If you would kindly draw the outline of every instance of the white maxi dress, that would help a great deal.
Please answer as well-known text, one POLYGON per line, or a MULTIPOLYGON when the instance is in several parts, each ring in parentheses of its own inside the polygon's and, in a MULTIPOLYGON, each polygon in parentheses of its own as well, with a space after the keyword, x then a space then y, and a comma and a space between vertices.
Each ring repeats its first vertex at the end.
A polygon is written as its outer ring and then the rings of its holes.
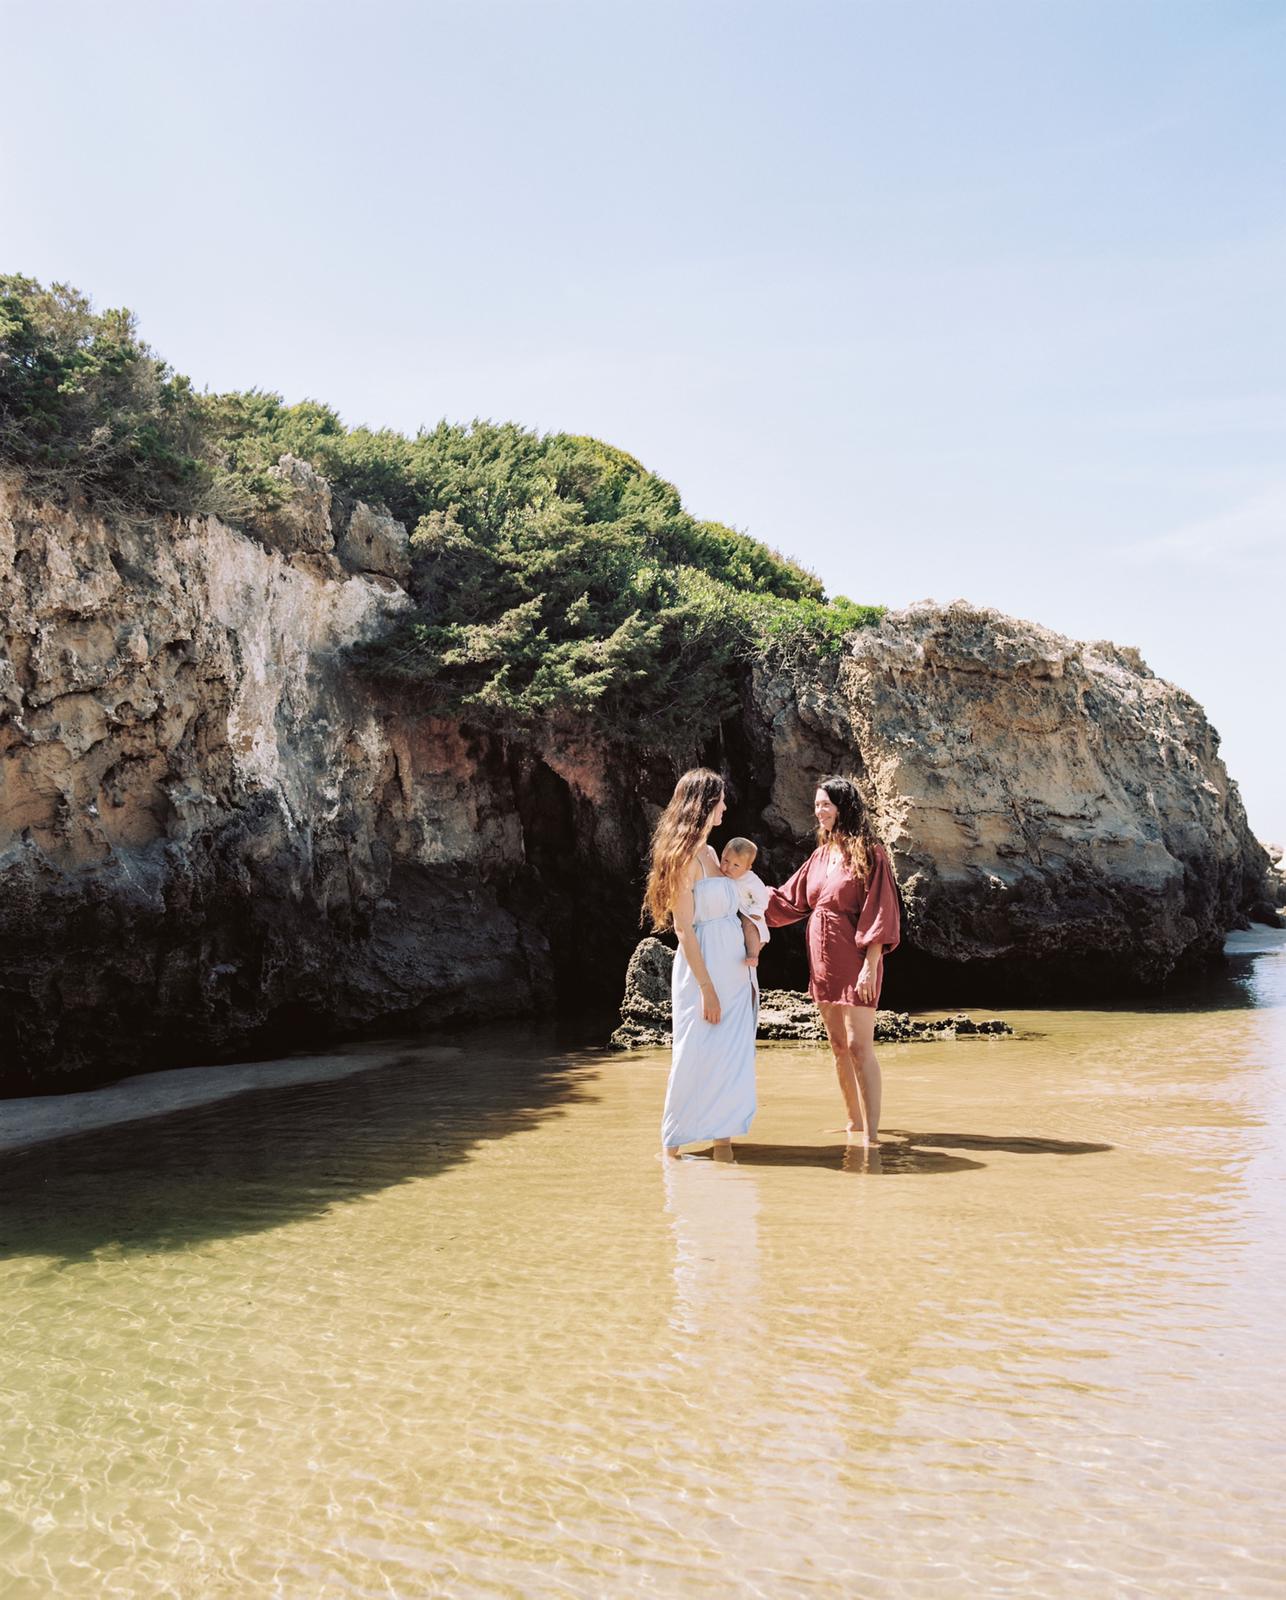
POLYGON ((703 1019, 700 989, 681 947, 676 954, 672 974, 673 1053, 663 1115, 662 1142, 667 1149, 699 1141, 745 1135, 756 1112, 755 1063, 758 991, 752 969, 745 965, 744 939, 738 915, 739 896, 734 881, 719 875, 706 875, 706 860, 699 858, 703 877, 693 885, 695 935, 720 1003, 721 1019, 716 1025, 703 1019))

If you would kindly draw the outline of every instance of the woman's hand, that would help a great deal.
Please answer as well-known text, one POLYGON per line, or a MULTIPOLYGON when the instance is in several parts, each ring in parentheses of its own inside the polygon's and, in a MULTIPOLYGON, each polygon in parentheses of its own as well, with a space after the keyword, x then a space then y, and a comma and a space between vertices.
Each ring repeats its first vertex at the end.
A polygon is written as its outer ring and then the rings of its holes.
POLYGON ((867 952, 867 957, 862 964, 862 971, 857 976, 857 996, 863 1005, 874 1005, 880 997, 880 957, 884 954, 883 949, 872 946, 867 952), (870 954, 870 950, 875 950, 875 955, 870 954))
POLYGON ((711 984, 703 986, 701 990, 702 1002, 702 1014, 705 1021, 711 1024, 718 1024, 721 1019, 721 1009, 719 999, 715 987, 711 984))

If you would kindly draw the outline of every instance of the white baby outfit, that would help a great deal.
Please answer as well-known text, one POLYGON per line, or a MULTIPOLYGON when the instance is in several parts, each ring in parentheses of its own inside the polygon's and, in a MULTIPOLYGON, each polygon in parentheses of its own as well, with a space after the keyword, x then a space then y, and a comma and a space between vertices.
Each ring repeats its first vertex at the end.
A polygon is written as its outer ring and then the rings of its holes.
POLYGON ((754 923, 759 932, 762 944, 769 943, 770 933, 763 915, 771 892, 754 871, 748 871, 738 879, 732 880, 738 895, 738 910, 754 923))

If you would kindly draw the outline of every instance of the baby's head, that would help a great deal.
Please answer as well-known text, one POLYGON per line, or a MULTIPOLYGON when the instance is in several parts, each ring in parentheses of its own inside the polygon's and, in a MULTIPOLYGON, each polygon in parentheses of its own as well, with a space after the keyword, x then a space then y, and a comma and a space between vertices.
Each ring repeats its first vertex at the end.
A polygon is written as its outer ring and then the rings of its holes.
POLYGON ((722 875, 734 880, 741 878, 750 870, 757 855, 757 846, 750 840, 738 837, 732 839, 725 844, 721 853, 720 864, 722 875))

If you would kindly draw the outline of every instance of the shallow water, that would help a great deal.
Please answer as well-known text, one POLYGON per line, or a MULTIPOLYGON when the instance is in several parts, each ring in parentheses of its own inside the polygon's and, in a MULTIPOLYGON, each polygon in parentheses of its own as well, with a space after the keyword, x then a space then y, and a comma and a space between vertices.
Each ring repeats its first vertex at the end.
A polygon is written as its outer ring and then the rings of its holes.
POLYGON ((0 1184, 0 1303, 7 1323, 0 1391, 0 1592, 22 1596, 824 1596, 1286 1595, 1286 1226, 1286 952, 1239 960, 1235 981, 1175 1009, 1009 1014, 1029 1036, 885 1048, 887 1149, 870 1163, 828 1133, 840 1104, 822 1052, 778 1047, 761 1052, 761 1113, 734 1166, 654 1159, 666 1059, 558 1053, 513 1033, 390 1053, 386 1065, 336 1081, 291 1086, 7 1155, 0 1184))

